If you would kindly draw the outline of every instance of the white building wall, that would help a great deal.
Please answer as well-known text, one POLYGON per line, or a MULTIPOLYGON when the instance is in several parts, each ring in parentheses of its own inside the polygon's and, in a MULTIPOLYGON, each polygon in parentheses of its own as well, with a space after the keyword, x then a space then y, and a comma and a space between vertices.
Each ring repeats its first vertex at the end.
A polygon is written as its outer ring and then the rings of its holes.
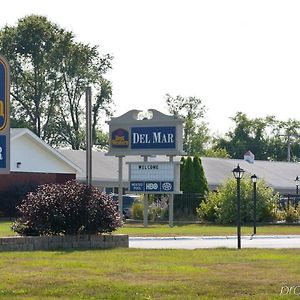
POLYGON ((70 173, 75 174, 74 170, 70 167, 62 160, 54 156, 51 152, 44 148, 29 137, 24 135, 16 139, 11 141, 11 158, 10 167, 11 171, 18 172, 26 172, 49 173, 70 173), (18 162, 20 162, 19 167, 17 165, 18 162))

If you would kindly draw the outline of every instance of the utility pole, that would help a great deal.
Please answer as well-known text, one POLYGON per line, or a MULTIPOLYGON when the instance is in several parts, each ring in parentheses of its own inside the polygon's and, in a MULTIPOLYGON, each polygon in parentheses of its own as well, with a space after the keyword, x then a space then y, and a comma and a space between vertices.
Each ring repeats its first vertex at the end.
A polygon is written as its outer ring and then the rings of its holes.
POLYGON ((86 90, 86 182, 87 186, 91 187, 92 185, 92 127, 91 120, 92 122, 91 107, 91 87, 87 87, 86 90))

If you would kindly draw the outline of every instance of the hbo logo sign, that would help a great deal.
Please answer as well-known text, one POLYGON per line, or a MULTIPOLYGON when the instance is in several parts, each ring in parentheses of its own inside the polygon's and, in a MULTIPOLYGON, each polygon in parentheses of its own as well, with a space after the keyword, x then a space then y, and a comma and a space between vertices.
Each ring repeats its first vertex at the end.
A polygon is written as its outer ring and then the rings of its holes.
POLYGON ((158 184, 156 183, 146 183, 146 190, 158 190, 158 184))

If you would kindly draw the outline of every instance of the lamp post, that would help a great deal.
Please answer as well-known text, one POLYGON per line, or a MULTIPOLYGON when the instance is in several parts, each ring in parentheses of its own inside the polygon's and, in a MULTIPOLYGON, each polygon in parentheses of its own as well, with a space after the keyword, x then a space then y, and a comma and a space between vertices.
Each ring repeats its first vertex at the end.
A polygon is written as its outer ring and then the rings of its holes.
POLYGON ((296 188, 296 196, 295 203, 295 207, 298 205, 298 197, 297 197, 299 193, 299 178, 297 175, 295 180, 296 188), (297 205, 296 204, 297 202, 297 205))
POLYGON ((243 176, 244 172, 245 171, 241 168, 240 167, 238 163, 238 166, 232 171, 234 176, 237 181, 237 235, 238 249, 241 249, 241 230, 240 213, 240 191, 240 181, 243 176))
POLYGON ((253 215, 253 234, 256 234, 256 189, 257 177, 255 174, 251 176, 251 179, 253 183, 253 202, 254 206, 253 215))

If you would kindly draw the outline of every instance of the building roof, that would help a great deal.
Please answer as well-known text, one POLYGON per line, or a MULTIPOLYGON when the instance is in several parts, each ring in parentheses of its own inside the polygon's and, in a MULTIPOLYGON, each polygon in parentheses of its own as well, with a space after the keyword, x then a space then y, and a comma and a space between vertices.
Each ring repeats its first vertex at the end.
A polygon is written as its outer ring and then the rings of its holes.
MULTIPOLYGON (((66 169, 66 167, 74 173, 78 173, 82 171, 79 166, 46 143, 31 131, 26 128, 12 128, 10 131, 10 141, 12 146, 10 150, 11 154, 11 171, 19 172, 23 172, 34 171, 35 167, 31 167, 34 165, 34 161, 38 158, 31 159, 27 156, 28 157, 24 157, 29 154, 26 151, 30 153, 34 151, 40 155, 39 159, 51 159, 51 161, 62 167, 62 171, 66 169), (15 160, 22 161, 22 167, 19 169, 15 167, 15 160), (20 147, 23 149, 16 149, 16 147, 20 147), (21 152, 26 149, 25 153, 21 152), (25 166, 27 163, 27 167, 25 166)), ((47 165, 45 162, 45 166, 40 166, 36 169, 37 173, 42 171, 47 172, 47 165)))
MULTIPOLYGON (((222 185, 228 178, 232 176, 232 170, 238 165, 245 170, 245 176, 249 176, 256 174, 258 178, 264 179, 269 186, 282 193, 295 193, 295 179, 297 175, 300 176, 300 164, 293 162, 280 162, 255 160, 253 164, 241 159, 233 159, 215 158, 201 157, 202 163, 209 186, 211 190, 216 189, 216 187, 222 185)), ((117 186, 118 178, 118 158, 113 156, 106 156, 105 152, 93 151, 92 158, 93 163, 92 170, 93 182, 98 185, 107 186, 117 186)), ((58 151, 79 166, 82 171, 77 174, 78 180, 84 180, 86 175, 86 156, 85 151, 79 150, 60 150, 58 151)), ((123 160, 123 172, 124 186, 128 186, 128 166, 125 162, 143 161, 142 156, 126 156, 123 160)), ((165 156, 158 156, 154 157, 150 157, 148 161, 166 161, 169 159, 165 156)), ((181 157, 175 157, 174 161, 179 161, 181 157)))

